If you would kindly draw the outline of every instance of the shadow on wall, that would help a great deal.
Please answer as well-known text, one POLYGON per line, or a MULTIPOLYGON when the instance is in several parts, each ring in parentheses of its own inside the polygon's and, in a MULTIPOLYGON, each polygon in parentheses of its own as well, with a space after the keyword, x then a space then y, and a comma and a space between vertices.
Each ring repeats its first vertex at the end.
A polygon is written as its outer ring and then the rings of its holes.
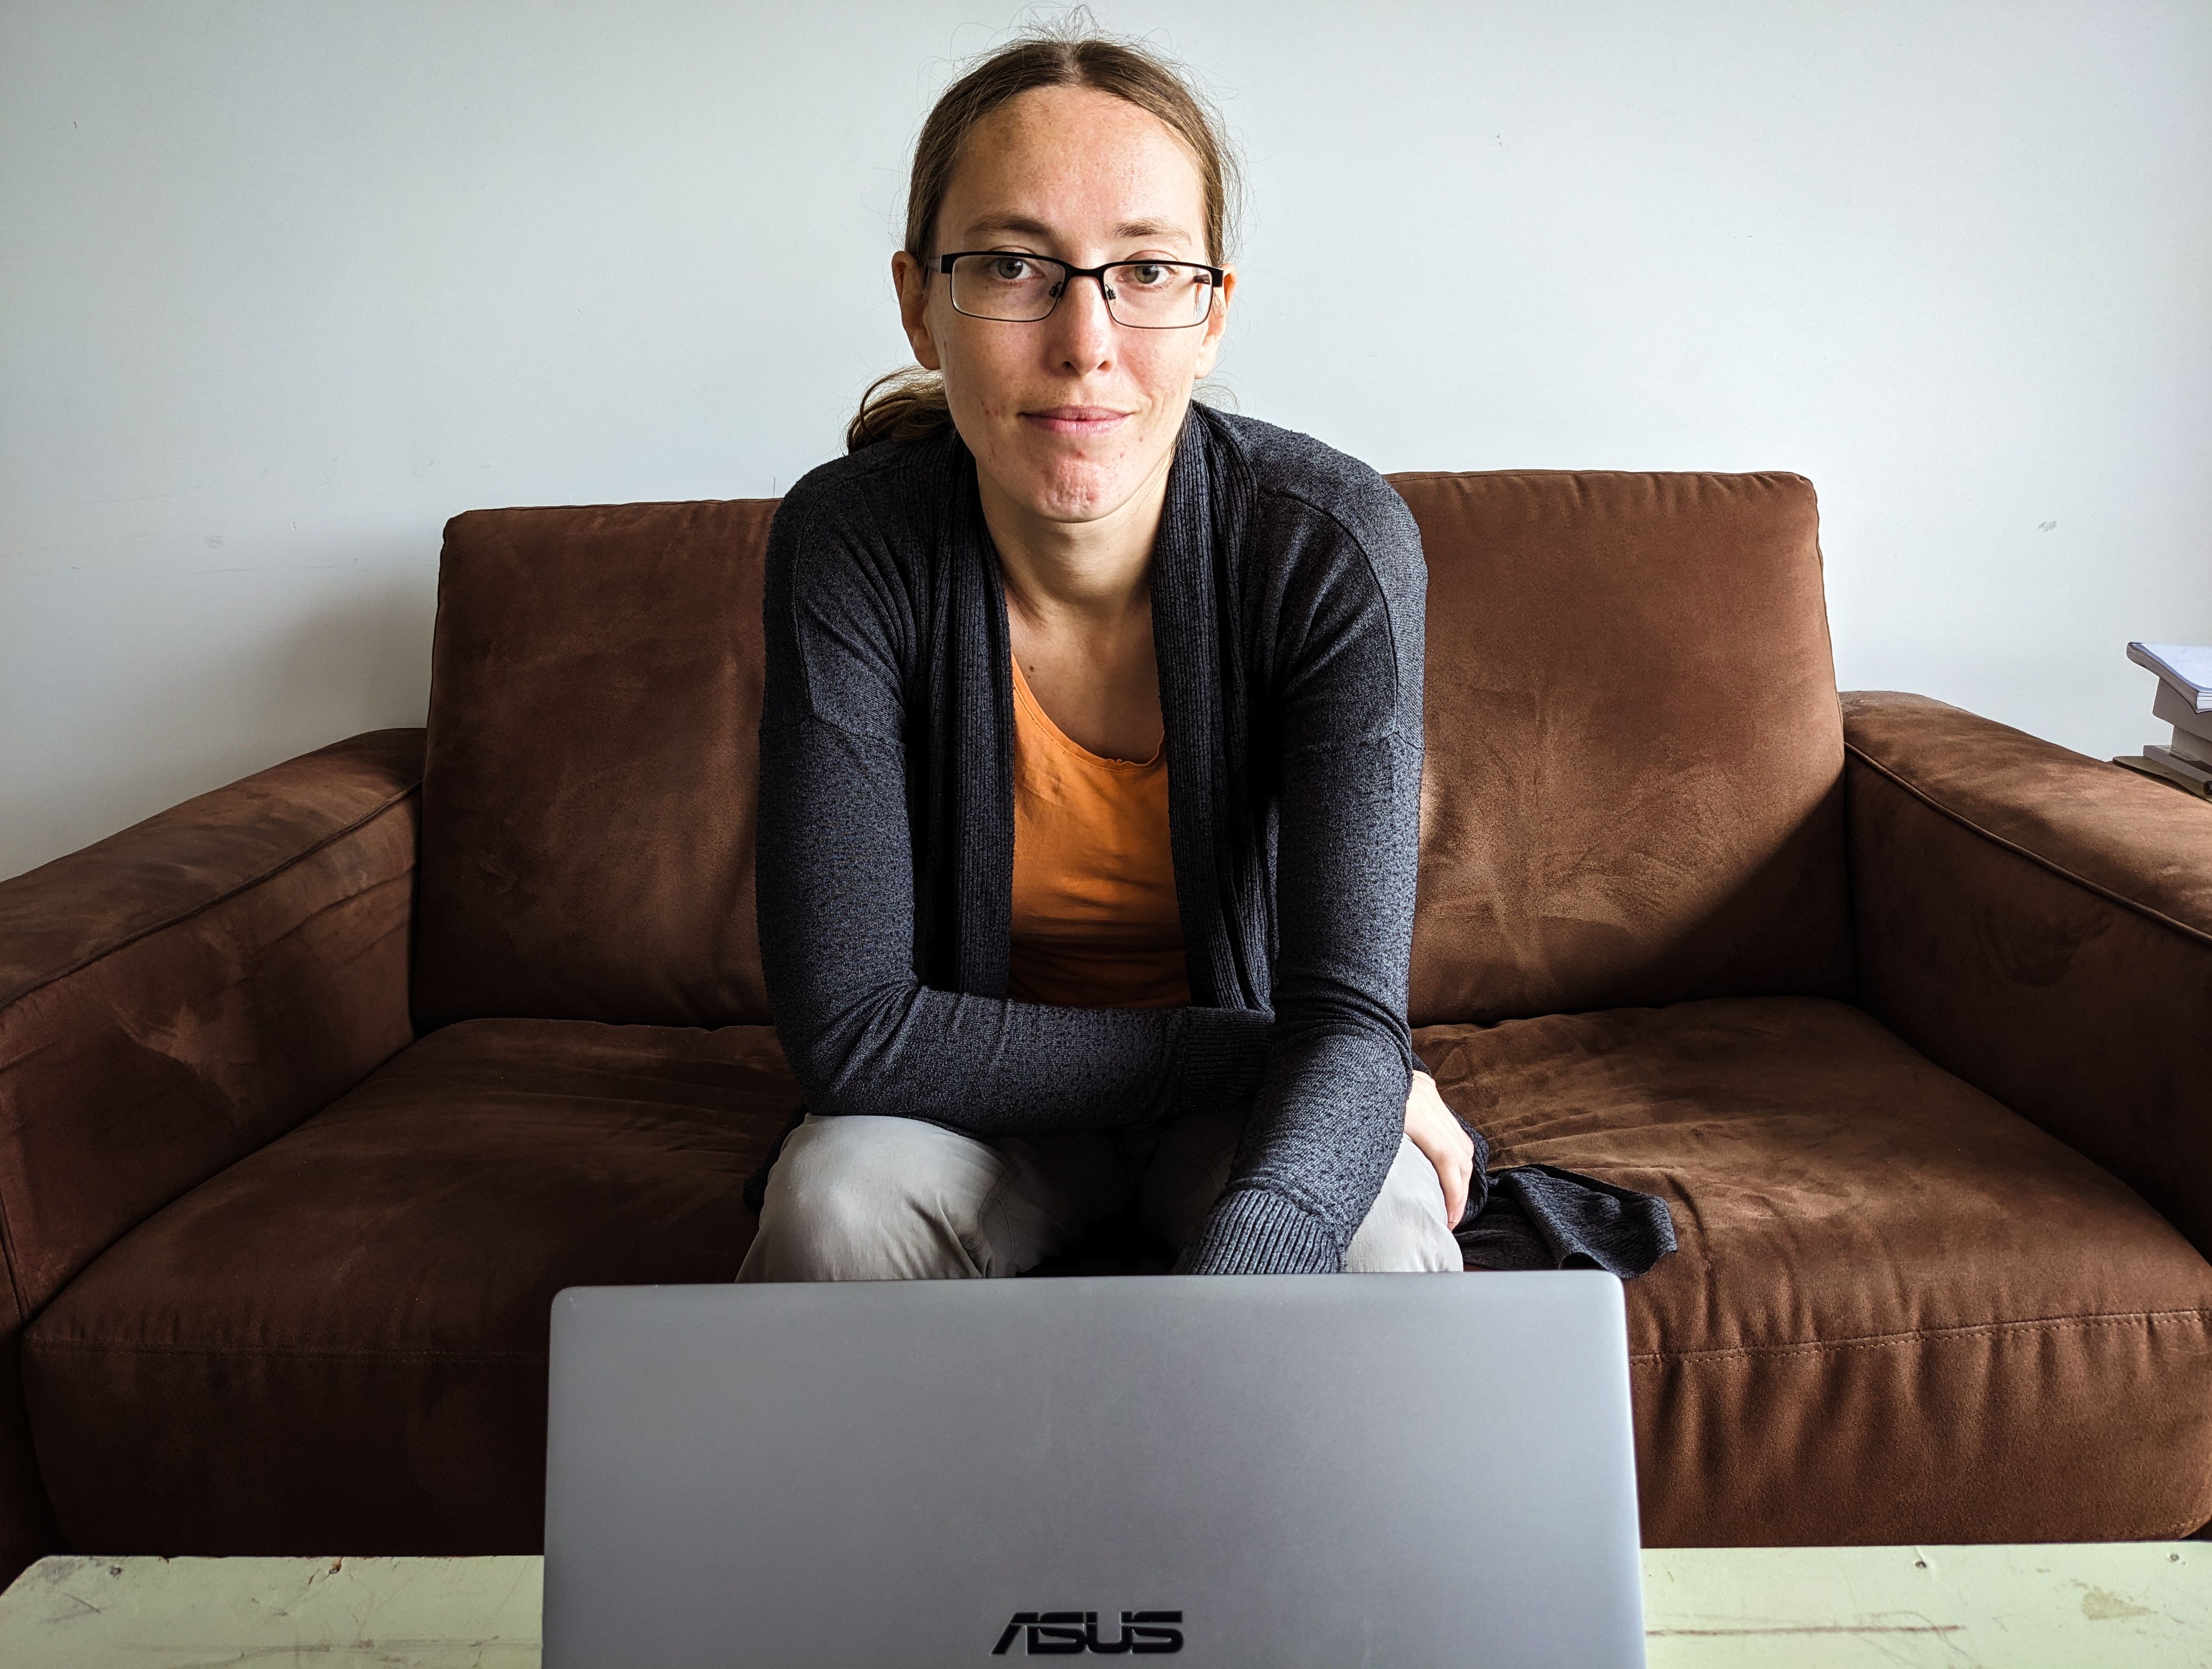
POLYGON ((9 877, 86 846, 201 792, 362 731, 423 723, 435 602, 437 547, 434 535, 399 555, 390 549, 306 564, 266 565, 223 577, 237 583, 203 593, 192 608, 115 610, 112 618, 63 634, 40 695, 41 713, 0 737, 0 777, 26 790, 0 798, 0 877, 9 877))

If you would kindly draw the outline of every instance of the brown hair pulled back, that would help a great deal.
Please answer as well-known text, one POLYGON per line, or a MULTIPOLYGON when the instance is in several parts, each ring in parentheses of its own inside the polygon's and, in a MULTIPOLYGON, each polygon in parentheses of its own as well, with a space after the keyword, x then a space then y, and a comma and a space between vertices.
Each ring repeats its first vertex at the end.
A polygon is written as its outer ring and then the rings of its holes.
MULTIPOLYGON (((1087 87, 1117 96, 1156 117, 1188 145, 1199 164, 1203 185, 1209 261, 1225 263, 1231 239, 1237 180, 1234 155, 1211 107, 1174 67, 1141 45, 1087 33, 1067 37, 1048 33, 1024 37, 993 52, 949 86, 932 109, 917 140, 909 179, 904 248, 927 270, 935 252, 936 222, 969 133, 982 118, 1021 94, 1043 87, 1087 87)), ((940 375, 911 366, 881 377, 867 389, 845 435, 849 452, 883 440, 912 440, 942 431, 951 422, 940 375)))

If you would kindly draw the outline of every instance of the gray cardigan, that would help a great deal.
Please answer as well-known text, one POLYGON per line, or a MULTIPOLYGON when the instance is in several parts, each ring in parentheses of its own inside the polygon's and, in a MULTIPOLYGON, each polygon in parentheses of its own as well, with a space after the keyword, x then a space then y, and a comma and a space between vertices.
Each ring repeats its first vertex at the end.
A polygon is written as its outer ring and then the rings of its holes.
POLYGON ((1006 999, 1012 847, 1010 644, 995 554, 981 518, 972 457, 956 434, 872 446, 809 472, 784 497, 769 535, 757 889, 760 945, 775 1029, 813 1112, 916 1116, 986 1138, 1132 1124, 1249 1101, 1228 1186, 1175 1265, 1180 1272, 1336 1271, 1396 1154, 1413 1059, 1405 1015, 1417 858, 1425 571, 1417 529, 1401 498, 1370 468, 1306 436, 1194 404, 1171 464, 1151 582, 1170 797, 1170 842, 1193 1005, 1164 1011, 1066 1008, 1006 999))

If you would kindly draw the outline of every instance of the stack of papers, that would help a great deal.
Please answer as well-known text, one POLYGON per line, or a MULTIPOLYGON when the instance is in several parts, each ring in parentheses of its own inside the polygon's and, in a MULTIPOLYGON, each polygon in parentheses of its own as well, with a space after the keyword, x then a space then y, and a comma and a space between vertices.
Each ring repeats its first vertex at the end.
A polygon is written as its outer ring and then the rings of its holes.
POLYGON ((2172 726, 2172 742, 2147 743, 2142 756, 2124 757, 2115 762, 2159 777, 2212 799, 2212 646, 2130 643, 2127 647, 2128 658, 2157 674, 2160 681, 2154 698, 2153 716, 2172 726))

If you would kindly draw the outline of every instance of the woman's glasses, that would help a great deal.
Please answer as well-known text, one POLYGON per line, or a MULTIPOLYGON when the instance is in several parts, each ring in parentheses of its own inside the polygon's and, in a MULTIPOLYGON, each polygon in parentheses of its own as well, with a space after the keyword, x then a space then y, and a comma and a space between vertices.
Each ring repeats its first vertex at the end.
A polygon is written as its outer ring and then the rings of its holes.
POLYGON ((951 278, 951 300, 955 310, 968 316, 1006 322, 1039 322, 1050 315, 1073 278, 1090 278, 1098 282, 1109 317, 1121 325, 1146 329, 1185 328, 1205 322, 1225 270, 1201 264, 1139 259, 1082 270, 1050 257, 994 251, 952 252, 939 258, 939 269, 951 278))

